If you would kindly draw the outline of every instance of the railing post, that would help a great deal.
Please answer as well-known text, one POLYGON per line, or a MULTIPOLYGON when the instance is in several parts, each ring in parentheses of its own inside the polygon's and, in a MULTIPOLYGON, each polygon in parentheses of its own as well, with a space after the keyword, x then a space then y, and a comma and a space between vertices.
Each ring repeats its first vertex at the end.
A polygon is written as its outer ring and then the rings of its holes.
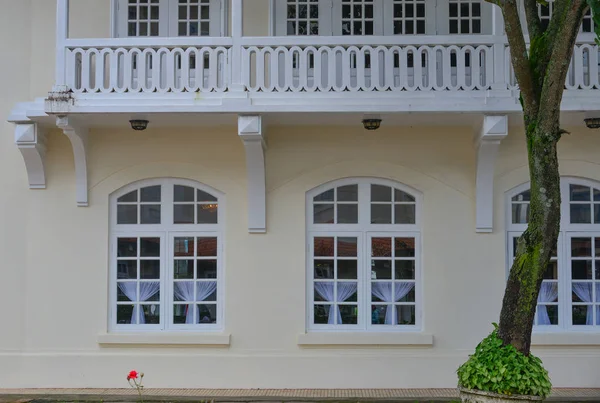
POLYGON ((241 39, 243 35, 243 0, 232 0, 232 22, 231 33, 232 37, 231 68, 231 77, 230 90, 234 92, 244 92, 246 89, 242 79, 242 50, 241 39))
POLYGON ((68 38, 69 28, 69 0, 57 0, 56 29, 56 46, 55 81, 53 89, 53 92, 62 92, 67 90, 66 73, 66 49, 65 42, 68 38))
POLYGON ((493 5, 492 16, 493 14, 493 19, 492 32, 494 36, 493 52, 494 74, 491 90, 505 90, 509 87, 506 81, 505 70, 507 64, 505 59, 506 55, 505 49, 504 24, 502 13, 500 7, 496 5, 493 5))

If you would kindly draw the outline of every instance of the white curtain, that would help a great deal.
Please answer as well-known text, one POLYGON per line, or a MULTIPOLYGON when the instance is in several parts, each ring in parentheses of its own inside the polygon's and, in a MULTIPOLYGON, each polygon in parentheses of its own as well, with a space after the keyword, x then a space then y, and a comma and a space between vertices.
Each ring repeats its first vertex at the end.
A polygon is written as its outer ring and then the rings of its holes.
MULTIPOLYGON (((357 283, 353 282, 338 282, 338 293, 337 297, 338 302, 344 302, 354 294, 357 290, 357 283)), ((334 302, 334 283, 316 282, 315 285, 315 290, 321 298, 328 302, 334 302)), ((330 305, 328 324, 335 324, 335 318, 337 315, 337 324, 342 324, 342 320, 341 313, 338 306, 334 304, 330 305)))
MULTIPOLYGON (((592 302, 592 283, 572 283, 572 289, 579 299, 580 299, 584 302, 592 302)), ((588 306, 587 308, 586 325, 593 325, 593 319, 594 311, 593 306, 588 306)))
MULTIPOLYGON (((543 282, 540 291, 538 299, 538 303, 556 302, 558 298, 558 284, 556 283, 543 282)), ((537 305, 538 319, 538 325, 552 325, 545 305, 537 305)))
MULTIPOLYGON (((175 296, 178 300, 185 301, 194 301, 194 282, 176 282, 175 285, 174 292, 175 296)), ((186 324, 194 324, 198 322, 195 319, 193 313, 193 305, 189 304, 186 307, 186 324)))
MULTIPOLYGON (((174 291, 175 295, 180 301, 193 302, 194 300, 194 282, 176 282, 174 291)), ((196 301, 200 302, 205 300, 217 289, 217 282, 197 282, 197 290, 196 301)), ((186 320, 185 324, 199 324, 199 310, 195 316, 194 313, 194 308, 192 304, 188 304, 187 307, 186 320)))
MULTIPOLYGON (((140 292, 139 299, 136 298, 137 284, 136 282, 119 282, 118 285, 120 290, 133 302, 145 302, 159 292, 160 288, 160 282, 144 282, 140 283, 140 292)), ((132 311, 131 324, 145 324, 145 315, 142 306, 138 305, 132 311), (138 312, 138 319, 136 322, 136 308, 138 312)))
MULTIPOLYGON (((371 285, 372 294, 383 301, 391 303, 396 302, 405 297, 414 287, 414 283, 396 283, 395 299, 392 295, 392 282, 373 282, 371 285)), ((385 323, 387 325, 395 324, 396 321, 393 314, 393 306, 388 306, 386 310, 385 323)))

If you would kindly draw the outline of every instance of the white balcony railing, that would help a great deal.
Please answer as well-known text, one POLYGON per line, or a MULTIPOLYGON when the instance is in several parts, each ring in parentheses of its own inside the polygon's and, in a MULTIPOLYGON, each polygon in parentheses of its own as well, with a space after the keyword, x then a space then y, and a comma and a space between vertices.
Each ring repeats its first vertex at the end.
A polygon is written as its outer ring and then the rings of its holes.
POLYGON ((120 40, 95 40, 87 44, 80 40, 67 42, 66 53, 66 83, 74 93, 127 93, 206 92, 222 92, 227 90, 230 76, 229 65, 231 46, 229 41, 221 39, 222 45, 215 44, 216 41, 196 40, 192 44, 181 41, 152 41, 135 39, 126 41, 120 40))
POLYGON ((493 43, 472 38, 472 44, 461 43, 460 38, 454 43, 438 44, 434 37, 392 38, 380 38, 381 42, 356 45, 352 38, 329 38, 330 44, 306 45, 294 43, 294 39, 271 38, 256 40, 251 45, 244 45, 242 53, 242 75, 244 84, 250 92, 315 92, 332 91, 336 92, 377 91, 461 91, 484 90, 491 88, 494 76, 493 43))
MULTIPOLYGON (((96 39, 65 40, 65 83, 75 93, 140 93, 225 92, 229 90, 234 66, 239 66, 242 86, 249 92, 321 92, 420 91, 463 92, 493 89, 516 90, 517 86, 510 63, 510 50, 505 43, 492 36, 430 37, 406 38, 374 37, 357 44, 353 37, 318 39, 319 44, 309 44, 306 38, 244 38, 240 45, 240 63, 233 63, 235 53, 231 38, 96 39)), ((569 90, 600 89, 599 48, 595 43, 578 43, 575 48, 565 88, 569 90)))

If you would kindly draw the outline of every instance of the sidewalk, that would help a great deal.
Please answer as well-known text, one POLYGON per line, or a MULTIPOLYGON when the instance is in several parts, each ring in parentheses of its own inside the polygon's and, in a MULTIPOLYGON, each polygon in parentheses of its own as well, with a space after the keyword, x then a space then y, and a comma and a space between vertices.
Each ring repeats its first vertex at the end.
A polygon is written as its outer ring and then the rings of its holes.
MULTIPOLYGON (((456 401, 458 397, 457 389, 334 389, 330 390, 316 389, 145 389, 144 394, 144 401, 185 402, 194 401, 237 402, 308 402, 330 401, 341 402, 375 401, 380 402, 394 402, 409 401, 413 402, 438 401, 456 401)), ((65 402, 81 401, 90 402, 133 402, 137 400, 137 392, 132 389, 0 389, 0 403, 17 402, 23 403, 32 401, 65 402)), ((600 388, 580 389, 559 388, 554 390, 548 401, 561 402, 600 402, 600 388)))

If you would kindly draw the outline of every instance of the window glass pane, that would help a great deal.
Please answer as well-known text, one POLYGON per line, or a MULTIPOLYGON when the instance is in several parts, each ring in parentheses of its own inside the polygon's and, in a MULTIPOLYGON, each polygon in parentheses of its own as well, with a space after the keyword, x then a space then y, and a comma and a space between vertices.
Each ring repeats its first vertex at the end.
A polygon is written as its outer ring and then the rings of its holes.
POLYGON ((189 204, 181 205, 176 204, 172 207, 174 207, 174 224, 194 224, 195 221, 194 216, 194 209, 195 209, 194 205, 189 204))
POLYGON ((137 238, 119 238, 117 242, 117 257, 137 257, 137 238))
POLYGON ((197 201, 200 202, 216 202, 218 201, 217 198, 201 190, 197 190, 197 201))
POLYGON ((120 197, 117 201, 118 203, 127 202, 137 202, 138 191, 136 190, 120 197))
POLYGON ((117 280, 126 279, 137 279, 137 260, 117 260, 117 280))
POLYGON ((314 204, 314 224, 334 224, 334 204, 314 204))
POLYGON ((156 304, 152 305, 141 305, 142 311, 143 309, 144 324, 148 325, 149 324, 160 324, 160 306, 156 304))
POLYGON ((571 257, 592 257, 592 243, 591 245, 592 240, 591 238, 583 237, 575 237, 577 238, 572 238, 571 243, 571 257))
POLYGON ((338 260, 338 264, 337 279, 358 279, 357 262, 356 260, 338 260))
POLYGON ((570 200, 573 201, 590 201, 590 195, 591 197, 590 189, 589 187, 580 185, 571 184, 570 187, 570 200))
POLYGON ((218 206, 215 204, 199 204, 197 208, 197 224, 218 224, 218 206))
POLYGON ((140 260, 140 279, 160 279, 160 260, 140 260))
POLYGON ((136 321, 132 322, 132 319, 135 319, 133 314, 135 307, 135 305, 118 305, 117 308, 117 324, 129 324, 136 323, 136 321))
POLYGON ((392 204, 371 204, 371 224, 392 224, 392 204))
POLYGON ((194 260, 174 260, 174 279, 192 279, 194 275, 194 260))
POLYGON ((395 257, 415 257, 415 238, 395 238, 395 257))
POLYGON ((347 325, 356 325, 358 322, 358 307, 355 305, 343 305, 338 307, 341 315, 342 324, 347 325))
POLYGON ((402 325, 415 325, 415 305, 396 305, 395 307, 397 320, 397 324, 402 325))
POLYGON ((580 223, 583 224, 587 224, 591 223, 591 204, 570 204, 570 222, 574 224, 580 223))
POLYGON ((314 279, 334 279, 335 270, 334 267, 334 260, 314 260, 314 279))
POLYGON ((374 280, 392 279, 392 260, 373 260, 371 264, 371 279, 374 280))
POLYGON ((138 217, 137 216, 137 205, 117 205, 117 224, 137 224, 138 217))
POLYGON ((339 237, 337 241, 337 245, 338 247, 337 252, 338 256, 343 257, 357 257, 357 238, 353 237, 339 237))
POLYGON ((411 279, 415 279, 415 260, 396 260, 395 263, 395 279, 404 279, 408 280, 411 279))
POLYGON ((159 184, 158 186, 154 186, 142 188, 141 191, 141 202, 160 202, 161 200, 161 187, 159 184))
POLYGON ((314 237, 314 257, 325 257, 334 256, 334 252, 335 238, 331 237, 314 237))
POLYGON ((194 188, 185 186, 178 185, 174 185, 174 201, 177 202, 194 202, 194 188))
POLYGON ((377 185, 371 185, 371 202, 392 202, 392 188, 387 186, 377 185))
POLYGON ((140 238, 140 257, 160 257, 160 238, 140 238))
POLYGON ((392 257, 392 238, 372 238, 371 243, 372 241, 372 257, 392 257))
POLYGON ((141 224, 161 224, 161 205, 140 205, 141 211, 141 221, 140 219, 141 224))
POLYGON ((198 238, 197 243, 197 256, 202 257, 218 257, 217 248, 217 238, 213 237, 208 237, 206 238, 198 238))
MULTIPOLYGON (((314 308, 314 319, 313 319, 315 324, 327 324, 330 322, 329 319, 330 310, 331 311, 333 306, 331 305, 315 305, 314 308)), ((333 324, 334 317, 332 314, 332 320, 331 324, 333 324)))
POLYGON ((349 186, 344 186, 337 188, 337 200, 340 201, 347 201, 349 202, 354 201, 358 201, 358 186, 356 185, 347 185, 349 186))
POLYGON ((394 205, 395 212, 394 210, 394 220, 395 224, 415 224, 416 221, 415 214, 416 205, 398 204, 394 205))
POLYGON ((337 204, 337 222, 341 224, 354 224, 358 223, 358 204, 337 204))
POLYGON ((216 310, 217 306, 214 304, 198 304, 199 318, 199 324, 212 324, 217 323, 217 317, 216 310))
POLYGON ((512 223, 517 224, 527 224, 529 221, 530 206, 529 203, 512 203, 512 223))
POLYGON ((324 192, 314 197, 314 202, 320 201, 324 201, 333 202, 334 200, 335 189, 331 189, 329 190, 324 192))
POLYGON ((197 260, 197 278, 202 279, 217 279, 217 260, 213 259, 208 260, 197 260))
MULTIPOLYGON (((378 325, 391 324, 386 322, 388 315, 388 308, 391 312, 392 306, 390 305, 372 305, 371 318, 371 323, 374 325, 378 325)), ((389 317, 391 318, 391 314, 389 317)))
POLYGON ((517 195, 512 198, 512 201, 519 202, 525 201, 529 202, 531 199, 531 195, 530 190, 527 190, 517 195))

